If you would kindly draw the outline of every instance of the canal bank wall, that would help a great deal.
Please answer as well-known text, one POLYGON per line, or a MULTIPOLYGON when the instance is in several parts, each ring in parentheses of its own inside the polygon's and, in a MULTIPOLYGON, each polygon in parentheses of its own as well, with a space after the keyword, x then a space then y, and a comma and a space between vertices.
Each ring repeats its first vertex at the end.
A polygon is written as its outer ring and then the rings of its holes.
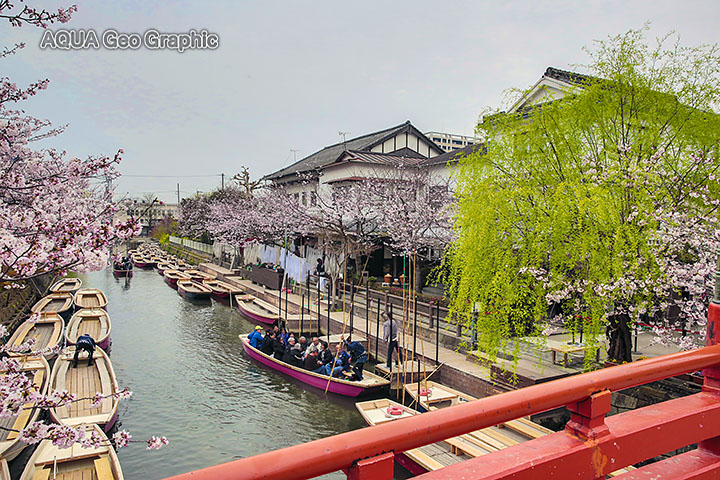
POLYGON ((38 300, 47 294, 49 288, 56 279, 56 277, 48 275, 43 275, 27 281, 19 283, 20 287, 14 286, 7 288, 3 288, 0 292, 0 323, 8 328, 8 332, 13 332, 17 327, 21 323, 30 316, 30 309, 38 300))

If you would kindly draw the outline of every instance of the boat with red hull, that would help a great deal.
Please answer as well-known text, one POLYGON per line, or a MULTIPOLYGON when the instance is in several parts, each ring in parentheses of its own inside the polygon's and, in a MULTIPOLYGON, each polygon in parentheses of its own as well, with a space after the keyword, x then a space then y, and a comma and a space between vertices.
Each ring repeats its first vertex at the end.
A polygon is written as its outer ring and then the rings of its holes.
POLYGON ((202 283, 206 286, 212 290, 212 296, 218 299, 222 299, 223 300, 227 299, 232 295, 242 294, 243 290, 240 288, 225 282, 218 280, 204 280, 202 283))
POLYGON ((165 270, 164 275, 164 279, 167 284, 173 288, 177 290, 177 284, 178 280, 190 280, 190 277, 186 275, 182 272, 178 270, 170 269, 172 270, 165 270))
POLYGON ((356 397, 380 391, 389 386, 390 381, 367 371, 363 372, 364 379, 360 381, 352 381, 338 378, 334 378, 290 365, 265 354, 250 345, 246 335, 239 335, 246 353, 255 360, 271 368, 313 387, 341 395, 352 397, 356 397))
POLYGON ((181 279, 177 281, 177 288, 178 294, 188 299, 195 300, 209 300, 211 296, 212 290, 204 285, 195 281, 186 279, 181 279))
POLYGON ((133 270, 131 269, 117 269, 113 268, 113 275, 115 278, 132 277, 133 275, 133 270))

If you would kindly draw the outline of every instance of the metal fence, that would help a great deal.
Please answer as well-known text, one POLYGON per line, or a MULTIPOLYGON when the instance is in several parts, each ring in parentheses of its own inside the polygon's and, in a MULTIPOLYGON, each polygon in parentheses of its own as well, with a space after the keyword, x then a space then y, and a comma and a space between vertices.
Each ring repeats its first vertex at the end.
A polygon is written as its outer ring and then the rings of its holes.
POLYGON ((170 243, 183 246, 191 249, 212 255, 213 253, 213 246, 211 245, 184 238, 174 237, 176 236, 170 236, 169 239, 170 243))

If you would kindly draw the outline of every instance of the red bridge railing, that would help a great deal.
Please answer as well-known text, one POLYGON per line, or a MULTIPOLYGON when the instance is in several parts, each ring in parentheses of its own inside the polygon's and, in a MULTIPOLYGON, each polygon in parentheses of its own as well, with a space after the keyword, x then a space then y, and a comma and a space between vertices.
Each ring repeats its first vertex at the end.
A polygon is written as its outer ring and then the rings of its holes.
POLYGON ((618 479, 662 478, 689 479, 720 478, 720 304, 714 300, 708 308, 708 346, 692 351, 672 354, 613 367, 528 387, 463 404, 266 453, 172 477, 173 480, 206 479, 269 479, 286 480, 311 478, 342 469, 351 480, 392 480, 395 454, 521 417, 567 405, 572 417, 564 430, 415 477, 425 480, 448 479, 597 479, 630 465, 696 443, 698 449, 619 475, 618 479), (610 409, 610 392, 615 391, 702 369, 705 379, 701 393, 606 417, 610 409))

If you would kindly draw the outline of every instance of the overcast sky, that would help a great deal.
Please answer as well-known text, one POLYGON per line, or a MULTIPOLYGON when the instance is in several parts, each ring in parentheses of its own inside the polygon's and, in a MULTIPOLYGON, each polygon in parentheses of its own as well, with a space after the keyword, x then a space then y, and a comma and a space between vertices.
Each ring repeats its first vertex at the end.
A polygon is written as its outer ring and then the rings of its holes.
MULTIPOLYGON (((99 35, 108 27, 125 33, 142 33, 151 27, 165 33, 204 28, 219 35, 220 47, 213 51, 129 50, 52 51, 38 49, 43 30, 26 26, 12 29, 7 23, 0 25, 0 46, 22 41, 28 45, 20 54, 2 60, 0 71, 21 85, 46 77, 52 81, 48 90, 22 105, 32 115, 70 126, 54 143, 75 156, 111 154, 119 148, 126 150, 116 193, 133 197, 152 191, 163 201, 174 201, 178 181, 183 197, 220 186, 220 172, 232 177, 245 164, 256 178, 292 163, 294 148, 298 159, 339 140, 338 131, 349 132, 349 138, 410 121, 423 132, 431 130, 470 135, 482 109, 502 107, 505 89, 533 85, 549 65, 566 70, 587 61, 581 47, 652 21, 651 39, 674 29, 688 45, 719 42, 720 1, 424 1, 206 1, 136 1, 106 2, 75 0, 79 9, 69 24, 50 28, 95 29, 99 35), (132 175, 157 175, 151 179, 132 175)), ((28 2, 53 9, 72 2, 28 2)))

